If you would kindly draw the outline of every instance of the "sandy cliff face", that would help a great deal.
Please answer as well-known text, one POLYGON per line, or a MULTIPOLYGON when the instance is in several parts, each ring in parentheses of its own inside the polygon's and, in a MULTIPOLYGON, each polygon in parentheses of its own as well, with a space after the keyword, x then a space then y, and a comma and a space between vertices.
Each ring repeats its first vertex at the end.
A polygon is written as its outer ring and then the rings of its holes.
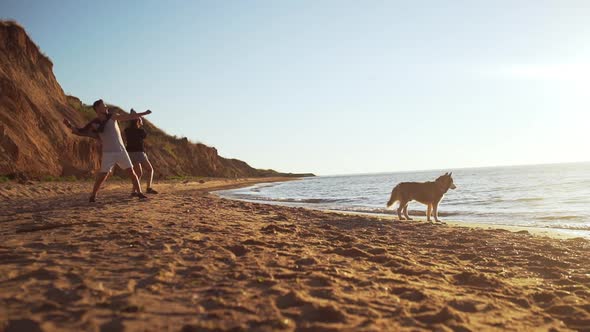
POLYGON ((61 124, 61 118, 66 117, 77 119, 82 117, 76 111, 67 105, 66 98, 52 71, 52 62, 42 54, 20 26, 7 22, 0 22, 0 174, 26 174, 30 176, 53 175, 82 175, 92 172, 98 161, 94 152, 94 144, 88 140, 73 139, 64 129, 61 124))
MULTIPOLYGON (((74 136, 64 127, 61 121, 65 117, 80 125, 84 124, 92 113, 88 107, 75 97, 65 95, 53 73, 51 60, 41 52, 22 27, 12 22, 0 21, 0 175, 33 177, 52 176, 91 176, 99 164, 98 146, 94 140, 74 136)), ((233 177, 249 177, 279 175, 279 173, 269 170, 257 170, 242 161, 220 157, 216 149, 202 144, 197 144, 168 135, 150 123, 145 126, 150 136, 147 144, 151 160, 157 170, 156 176, 189 175, 196 176, 233 177)))

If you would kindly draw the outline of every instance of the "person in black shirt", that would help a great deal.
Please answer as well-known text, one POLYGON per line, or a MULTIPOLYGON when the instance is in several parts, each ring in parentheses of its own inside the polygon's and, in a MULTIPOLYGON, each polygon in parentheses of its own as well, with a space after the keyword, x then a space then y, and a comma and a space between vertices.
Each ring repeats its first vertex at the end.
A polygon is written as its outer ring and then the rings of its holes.
MULTIPOLYGON (((145 131, 143 128, 143 122, 141 118, 132 121, 128 127, 124 131, 126 139, 126 149, 133 164, 134 170, 140 180, 142 178, 144 168, 147 173, 147 186, 146 193, 151 194, 158 194, 152 187, 153 177, 154 170, 145 152, 144 145, 144 140, 147 136, 145 131)), ((130 113, 134 114, 136 113, 132 108, 130 113)), ((137 193, 133 191, 132 196, 137 195, 137 193)))
POLYGON ((148 198, 142 193, 139 180, 133 168, 133 164, 125 148, 118 123, 120 121, 131 121, 152 113, 149 110, 143 113, 121 114, 108 108, 102 99, 94 101, 92 106, 96 114, 96 118, 91 121, 85 126, 81 128, 77 128, 68 120, 64 118, 64 124, 76 135, 90 137, 100 140, 101 152, 101 164, 100 169, 97 173, 91 196, 89 198, 90 203, 96 202, 96 196, 101 187, 111 173, 114 166, 117 165, 129 175, 132 181, 134 196, 143 199, 148 198))

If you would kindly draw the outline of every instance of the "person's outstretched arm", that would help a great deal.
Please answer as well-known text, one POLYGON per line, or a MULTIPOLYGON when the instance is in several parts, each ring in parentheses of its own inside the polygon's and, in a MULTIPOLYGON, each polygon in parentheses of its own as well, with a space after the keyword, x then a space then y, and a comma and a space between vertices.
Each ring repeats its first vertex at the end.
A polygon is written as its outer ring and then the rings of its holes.
POLYGON ((88 123, 83 127, 79 128, 72 125, 72 124, 68 119, 64 119, 63 121, 64 125, 70 129, 72 133, 79 136, 96 138, 99 136, 98 135, 90 130, 92 125, 96 122, 93 120, 88 123))
POLYGON ((141 117, 153 113, 149 110, 147 110, 147 111, 139 113, 129 114, 113 114, 112 117, 113 120, 122 121, 128 121, 137 119, 141 117))

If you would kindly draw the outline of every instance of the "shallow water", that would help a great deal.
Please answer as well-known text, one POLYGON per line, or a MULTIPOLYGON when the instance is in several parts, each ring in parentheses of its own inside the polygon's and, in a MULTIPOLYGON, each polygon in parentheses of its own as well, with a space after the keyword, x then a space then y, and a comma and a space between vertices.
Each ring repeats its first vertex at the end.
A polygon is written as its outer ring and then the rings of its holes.
MULTIPOLYGON (((452 170, 455 183, 458 188, 447 193, 439 208, 440 219, 486 224, 578 230, 583 234, 590 234, 590 163, 482 168, 452 170)), ((378 214, 394 214, 394 210, 386 210, 385 205, 392 189, 400 181, 432 181, 438 176, 446 171, 428 171, 316 177, 298 181, 257 185, 252 187, 219 192, 224 197, 294 206, 302 206, 326 210, 348 211, 378 214)), ((409 206, 410 214, 425 217, 425 206, 413 201, 409 206)))

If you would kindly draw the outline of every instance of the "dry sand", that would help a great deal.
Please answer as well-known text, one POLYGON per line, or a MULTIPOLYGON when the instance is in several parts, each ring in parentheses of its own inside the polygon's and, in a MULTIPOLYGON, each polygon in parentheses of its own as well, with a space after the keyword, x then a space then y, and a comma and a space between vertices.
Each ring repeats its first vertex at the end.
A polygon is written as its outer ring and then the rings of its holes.
POLYGON ((204 183, 169 183, 156 186, 163 192, 144 203, 128 197, 129 184, 107 184, 108 188, 92 206, 86 200, 91 183, 0 184, 0 330, 9 331, 169 331, 250 330, 321 331, 340 330, 370 331, 421 330, 457 331, 484 330, 590 330, 590 242, 582 239, 558 239, 535 236, 527 233, 457 227, 421 222, 407 222, 226 200, 207 193, 211 189, 253 183, 260 180, 217 180, 204 183))

